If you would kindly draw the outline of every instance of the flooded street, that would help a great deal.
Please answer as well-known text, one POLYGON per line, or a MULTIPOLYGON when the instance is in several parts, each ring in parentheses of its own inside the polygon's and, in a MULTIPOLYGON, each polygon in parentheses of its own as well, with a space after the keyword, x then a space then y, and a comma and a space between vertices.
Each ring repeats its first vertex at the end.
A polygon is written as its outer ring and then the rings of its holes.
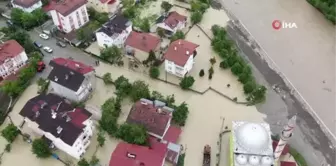
POLYGON ((282 98, 273 91, 270 91, 267 97, 268 101, 263 105, 258 107, 259 111, 268 115, 266 121, 271 124, 273 132, 281 129, 282 119, 289 115, 298 114, 299 118, 298 127, 293 138, 291 139, 290 144, 300 151, 306 159, 309 165, 335 165, 335 150, 331 148, 331 143, 312 116, 303 107, 300 103, 297 96, 291 95, 291 92, 279 75, 270 68, 273 68, 281 72, 304 98, 315 111, 317 115, 321 118, 331 133, 335 134, 335 94, 334 90, 335 80, 335 52, 334 48, 335 40, 335 35, 334 26, 329 22, 315 9, 303 0, 294 1, 260 0, 256 1, 238 0, 223 0, 224 7, 232 13, 247 28, 252 36, 244 35, 233 27, 228 29, 230 36, 236 41, 240 48, 254 65, 261 72, 256 75, 262 82, 269 83, 269 90, 275 83, 282 89, 281 96, 286 96, 282 98), (295 22, 298 27, 297 29, 281 29, 277 31, 273 29, 271 25, 273 20, 279 20, 289 22, 295 22), (244 40, 253 38, 267 54, 266 61, 271 62, 269 67, 267 63, 254 52, 259 49, 252 50, 248 42, 244 40))

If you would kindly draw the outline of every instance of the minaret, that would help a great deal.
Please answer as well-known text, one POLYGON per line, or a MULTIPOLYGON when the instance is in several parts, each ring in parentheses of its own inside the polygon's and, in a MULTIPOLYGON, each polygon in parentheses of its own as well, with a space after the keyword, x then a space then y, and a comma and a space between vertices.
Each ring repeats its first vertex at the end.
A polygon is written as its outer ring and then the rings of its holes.
POLYGON ((276 148, 275 149, 274 154, 274 158, 275 162, 278 162, 279 159, 285 146, 286 146, 288 140, 291 138, 294 128, 296 124, 296 115, 294 115, 288 122, 281 134, 281 136, 276 148))

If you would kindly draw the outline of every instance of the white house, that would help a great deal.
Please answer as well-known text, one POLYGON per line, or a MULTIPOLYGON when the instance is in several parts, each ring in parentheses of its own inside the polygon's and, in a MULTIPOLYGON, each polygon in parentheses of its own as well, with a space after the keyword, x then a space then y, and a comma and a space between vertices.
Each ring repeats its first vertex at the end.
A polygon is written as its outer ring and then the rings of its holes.
POLYGON ((194 59, 196 55, 197 54, 196 49, 199 45, 190 42, 185 40, 180 39, 175 41, 170 44, 167 51, 164 56, 165 60, 165 70, 169 73, 173 74, 179 77, 184 77, 187 73, 191 71, 192 68, 194 63, 194 59))
POLYGON ((88 0, 87 7, 91 7, 97 11, 99 12, 103 12, 110 13, 112 14, 117 12, 122 6, 122 3, 121 5, 120 0, 88 0))
POLYGON ((50 12, 53 22, 58 28, 61 31, 68 33, 74 30, 78 29, 84 25, 89 21, 89 17, 87 11, 86 5, 87 1, 85 0, 63 0, 58 2, 49 4, 51 9, 50 12))
POLYGON ((124 46, 124 44, 127 38, 131 32, 132 30, 132 23, 128 19, 121 15, 116 15, 113 17, 99 29, 96 33, 97 42, 100 47, 109 47, 113 45, 120 47, 124 46))
POLYGON ((94 127, 93 123, 91 119, 92 114, 86 110, 82 108, 74 108, 62 98, 54 94, 49 94, 45 95, 39 95, 29 100, 22 109, 19 114, 24 117, 25 121, 32 130, 38 134, 45 137, 51 142, 50 146, 54 146, 59 149, 65 152, 75 158, 78 159, 83 156, 90 143, 90 139, 93 133, 94 127))
POLYGON ((79 102, 85 100, 89 97, 95 86, 95 72, 93 67, 84 64, 70 59, 58 58, 52 60, 49 64, 52 66, 52 70, 47 78, 50 80, 50 85, 52 88, 53 93, 66 98, 72 101, 79 102))
POLYGON ((187 21, 187 17, 182 15, 181 15, 175 11, 171 12, 167 13, 169 14, 165 14, 159 17, 156 21, 156 27, 154 28, 160 28, 164 29, 167 35, 170 36, 176 33, 177 30, 181 30, 186 27, 187 21))
POLYGON ((11 1, 13 8, 17 8, 29 13, 37 9, 42 7, 42 3, 41 0, 13 0, 11 1))
POLYGON ((22 67, 27 63, 28 58, 23 47, 16 41, 14 40, 9 40, 4 43, 0 44, 0 81, 4 80, 5 79, 9 76, 16 73, 22 67))

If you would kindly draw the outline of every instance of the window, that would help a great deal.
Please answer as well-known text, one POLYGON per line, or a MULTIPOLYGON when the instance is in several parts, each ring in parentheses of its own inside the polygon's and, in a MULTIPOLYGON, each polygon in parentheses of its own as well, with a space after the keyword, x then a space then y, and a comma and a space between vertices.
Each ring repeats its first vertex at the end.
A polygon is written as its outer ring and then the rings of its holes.
POLYGON ((71 29, 75 29, 74 21, 72 17, 73 16, 69 16, 69 18, 71 29))
POLYGON ((82 12, 84 23, 88 21, 87 16, 87 14, 85 8, 82 8, 81 10, 82 12))
POLYGON ((78 26, 81 26, 82 25, 81 22, 78 10, 76 13, 78 24, 78 26))

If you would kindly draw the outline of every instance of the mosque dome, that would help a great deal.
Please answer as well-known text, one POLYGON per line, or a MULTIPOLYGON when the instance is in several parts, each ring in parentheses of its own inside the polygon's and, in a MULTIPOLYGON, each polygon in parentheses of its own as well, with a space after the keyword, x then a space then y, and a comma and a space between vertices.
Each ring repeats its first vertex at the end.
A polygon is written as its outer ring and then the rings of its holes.
POLYGON ((240 165, 246 165, 247 163, 247 156, 246 155, 240 154, 241 155, 237 155, 236 158, 236 162, 240 165))
POLYGON ((245 123, 237 128, 235 135, 238 144, 247 151, 253 154, 258 154, 263 152, 269 148, 270 137, 267 131, 264 127, 259 124, 253 123, 245 123))
POLYGON ((266 157, 262 157, 261 162, 262 166, 271 166, 273 163, 273 159, 271 157, 265 156, 266 157))
POLYGON ((249 164, 253 166, 260 166, 260 157, 258 156, 250 156, 249 159, 249 164))

